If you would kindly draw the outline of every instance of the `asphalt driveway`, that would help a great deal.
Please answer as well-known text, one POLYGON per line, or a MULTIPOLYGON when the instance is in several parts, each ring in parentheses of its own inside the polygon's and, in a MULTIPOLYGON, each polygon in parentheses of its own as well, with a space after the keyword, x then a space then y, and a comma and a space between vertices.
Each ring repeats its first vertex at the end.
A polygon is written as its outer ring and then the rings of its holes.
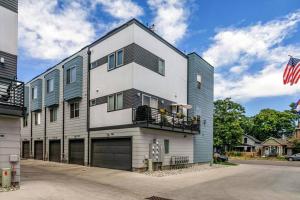
POLYGON ((238 166, 212 169, 204 171, 183 173, 184 174, 162 177, 153 177, 142 174, 122 171, 63 164, 29 160, 22 162, 22 185, 20 190, 12 192, 0 193, 0 199, 11 200, 16 200, 20 199, 25 200, 56 200, 69 199, 73 200, 92 199, 133 199, 144 199, 153 195, 175 200, 199 199, 204 200, 239 199, 248 200, 265 199, 280 200, 284 199, 293 200, 300 200, 300 167, 270 166, 272 165, 248 165, 242 164, 238 166))

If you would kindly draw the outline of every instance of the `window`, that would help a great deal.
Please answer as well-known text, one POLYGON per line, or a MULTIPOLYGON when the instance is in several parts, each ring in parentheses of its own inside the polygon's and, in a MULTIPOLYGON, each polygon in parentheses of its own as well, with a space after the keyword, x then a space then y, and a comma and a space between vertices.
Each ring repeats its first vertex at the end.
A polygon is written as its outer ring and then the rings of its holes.
POLYGON ((158 110, 158 99, 154 97, 153 97, 143 94, 142 104, 145 105, 146 105, 152 108, 157 108, 158 110))
POLYGON ((113 53, 109 55, 108 60, 108 70, 114 69, 115 67, 115 53, 113 53))
POLYGON ((34 86, 32 89, 32 99, 37 99, 37 88, 38 90, 37 86, 34 86))
POLYGON ((123 50, 121 49, 122 50, 118 50, 117 53, 117 66, 119 66, 123 64, 123 50))
POLYGON ((197 74, 197 86, 200 90, 201 87, 202 77, 200 74, 197 74))
POLYGON ((244 144, 247 144, 247 138, 244 138, 244 144))
POLYGON ((50 108, 50 122, 53 122, 57 121, 57 108, 50 108))
POLYGON ((116 110, 119 110, 123 108, 123 93, 120 93, 116 94, 116 110))
POLYGON ((123 109, 123 93, 116 93, 118 94, 110 95, 108 97, 108 104, 107 102, 108 107, 107 110, 110 111, 118 110, 123 109))
POLYGON ((49 93, 53 91, 54 89, 54 79, 50 79, 48 80, 47 81, 47 93, 49 93))
POLYGON ((169 140, 165 139, 167 140, 164 140, 164 148, 165 154, 169 154, 169 140))
POLYGON ((164 60, 159 59, 158 66, 158 73, 162 75, 165 75, 165 64, 164 60))
POLYGON ((34 116, 35 114, 35 125, 40 125, 41 123, 41 113, 39 112, 35 112, 34 116))
POLYGON ((73 68, 67 69, 67 78, 66 76, 67 80, 66 79, 67 82, 65 83, 69 84, 72 83, 76 81, 76 67, 71 67, 73 68))
POLYGON ((29 117, 25 116, 23 118, 23 127, 27 127, 28 125, 28 118, 29 117))
POLYGON ((70 104, 70 118, 80 117, 79 116, 79 102, 74 102, 70 104))
POLYGON ((109 97, 108 95, 108 111, 113 111, 114 109, 114 95, 110 95, 109 97))

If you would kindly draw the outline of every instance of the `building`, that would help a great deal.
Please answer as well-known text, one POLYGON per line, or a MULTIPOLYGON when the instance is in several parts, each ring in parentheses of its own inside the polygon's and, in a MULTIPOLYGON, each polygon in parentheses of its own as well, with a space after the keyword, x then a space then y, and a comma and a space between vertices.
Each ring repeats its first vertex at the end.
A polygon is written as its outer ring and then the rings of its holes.
POLYGON ((234 150, 240 152, 259 152, 259 151, 261 147, 261 141, 260 141, 252 136, 251 135, 243 134, 242 139, 243 143, 235 147, 234 150))
POLYGON ((23 115, 24 107, 24 83, 17 81, 17 36, 18 4, 17 0, 0 0, 0 16, 1 26, 6 28, 1 28, 0 35, 0 169, 5 168, 12 168, 12 182, 16 183, 20 183, 20 165, 19 161, 20 153, 20 119, 23 115))
POLYGON ((110 168, 129 170, 138 170, 147 168, 148 159, 152 160, 155 164, 161 167, 172 165, 180 160, 185 163, 206 162, 210 161, 212 157, 213 119, 213 78, 214 68, 195 53, 186 55, 135 19, 128 22, 113 30, 94 42, 27 83, 25 89, 25 103, 29 110, 23 120, 22 135, 22 157, 31 158, 110 168))
POLYGON ((298 122, 298 126, 296 127, 295 134, 295 138, 298 140, 300 140, 300 119, 298 122))
POLYGON ((262 156, 283 156, 287 155, 289 156, 293 154, 293 150, 294 146, 292 142, 290 142, 286 137, 278 138, 271 137, 267 139, 262 143, 262 156))

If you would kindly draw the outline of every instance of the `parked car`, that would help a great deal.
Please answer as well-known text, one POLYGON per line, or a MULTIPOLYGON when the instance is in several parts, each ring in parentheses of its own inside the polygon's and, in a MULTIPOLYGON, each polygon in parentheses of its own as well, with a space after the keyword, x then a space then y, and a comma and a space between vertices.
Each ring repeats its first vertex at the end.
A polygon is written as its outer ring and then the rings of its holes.
POLYGON ((290 161, 300 161, 300 153, 296 153, 298 154, 294 154, 290 156, 287 156, 286 159, 290 161))
POLYGON ((214 153, 214 160, 220 162, 227 162, 228 161, 228 157, 226 155, 222 155, 218 153, 214 153))

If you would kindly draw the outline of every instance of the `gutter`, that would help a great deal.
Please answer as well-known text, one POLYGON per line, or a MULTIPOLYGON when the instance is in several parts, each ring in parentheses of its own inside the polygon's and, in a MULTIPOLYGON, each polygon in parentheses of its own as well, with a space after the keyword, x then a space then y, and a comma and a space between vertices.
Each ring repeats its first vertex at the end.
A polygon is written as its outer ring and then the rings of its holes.
POLYGON ((63 72, 63 81, 62 85, 63 93, 63 105, 62 120, 62 160, 64 163, 65 159, 65 150, 64 146, 65 140, 64 142, 65 138, 65 108, 64 93, 64 65, 62 66, 63 72))
POLYGON ((88 70, 87 73, 88 77, 87 75, 87 125, 88 141, 88 161, 87 165, 90 166, 90 74, 91 58, 91 52, 89 47, 87 52, 88 56, 88 61, 87 65, 88 63, 87 70, 88 70))

